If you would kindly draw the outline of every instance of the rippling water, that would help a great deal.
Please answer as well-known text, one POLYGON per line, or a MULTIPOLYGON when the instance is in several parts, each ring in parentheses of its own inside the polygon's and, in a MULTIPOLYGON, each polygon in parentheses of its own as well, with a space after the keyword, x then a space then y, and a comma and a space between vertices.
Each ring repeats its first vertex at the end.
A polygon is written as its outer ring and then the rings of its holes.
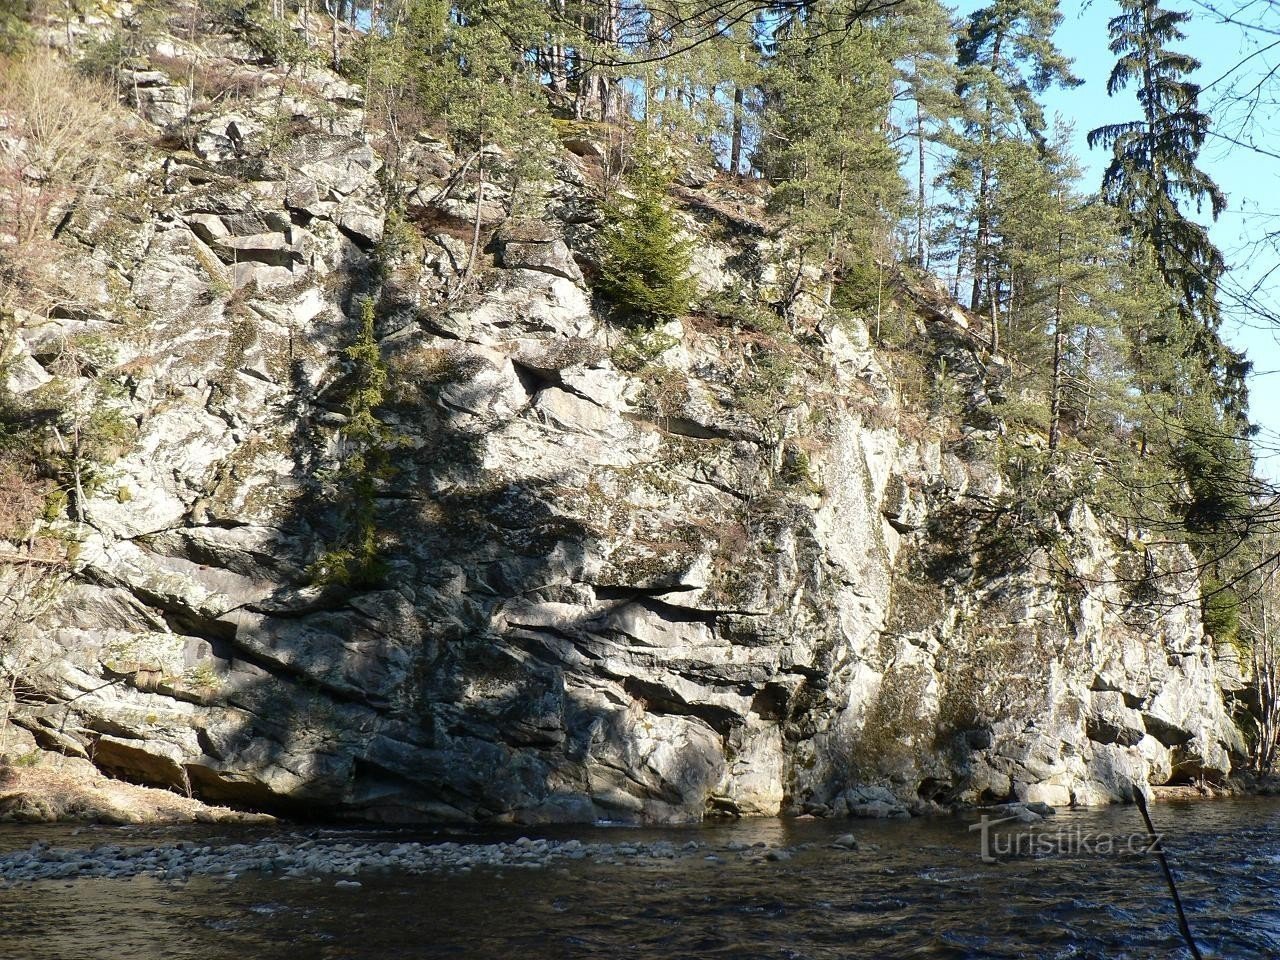
MULTIPOLYGON (((400 960, 406 958, 477 958, 481 960, 742 958, 1153 958, 1186 957, 1160 872, 1150 856, 1080 852, 982 862, 970 818, 901 822, 764 821, 663 830, 595 829, 545 835, 610 841, 695 840, 712 847, 759 842, 796 849, 785 862, 747 863, 735 853, 722 852, 723 863, 693 858, 602 864, 562 862, 541 870, 506 868, 447 877, 363 873, 359 890, 336 889, 332 879, 316 882, 257 877, 229 880, 199 878, 178 886, 151 879, 52 881, 0 891, 0 956, 8 960, 178 960, 400 960), (864 843, 856 853, 828 848, 830 839, 852 830, 864 843)), ((1191 921, 1206 957, 1280 958, 1280 803, 1268 799, 1156 805, 1153 812, 1166 840, 1191 921)), ((24 847, 39 838, 64 846, 220 836, 239 841, 246 835, 209 827, 184 831, 0 827, 0 850, 24 847)), ((1133 807, 1094 812, 1064 812, 1038 830, 1130 835, 1142 828, 1133 807)), ((440 834, 396 833, 397 838, 429 840, 440 834)))

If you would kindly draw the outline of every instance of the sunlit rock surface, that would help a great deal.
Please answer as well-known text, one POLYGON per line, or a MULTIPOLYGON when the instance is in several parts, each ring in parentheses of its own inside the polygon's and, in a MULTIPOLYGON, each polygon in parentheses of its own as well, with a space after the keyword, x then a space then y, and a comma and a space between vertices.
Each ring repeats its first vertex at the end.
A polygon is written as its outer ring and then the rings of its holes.
MULTIPOLYGON (((945 360, 960 408, 949 420, 930 416, 919 385, 874 350, 864 320, 829 318, 815 289, 794 330, 749 335, 700 313, 641 341, 613 322, 588 290, 599 187, 575 149, 556 152, 544 187, 547 215, 529 218, 492 181, 478 192, 447 145, 425 137, 402 146, 394 175, 364 128, 360 91, 325 70, 309 66, 297 92, 280 99, 280 76, 249 87, 261 91, 189 117, 190 146, 153 149, 145 166, 99 192, 64 231, 101 306, 55 318, 24 316, 7 383, 19 396, 50 381, 50 343, 88 333, 105 340, 135 435, 85 504, 83 525, 60 523, 77 544, 74 578, 16 660, 21 697, 12 719, 43 748, 88 757, 108 774, 245 807, 386 819, 676 821, 712 814, 899 816, 958 801, 1111 802, 1141 785, 1224 775, 1242 744, 1223 707, 1224 671, 1198 619, 1198 586, 1175 550, 1142 554, 1126 531, 1077 504, 1055 516, 1042 543, 985 543, 980 509, 1006 489, 994 462, 1002 427, 990 412, 1001 366, 974 353, 964 313, 925 285, 894 294, 915 313, 918 344, 945 360), (340 455, 346 347, 363 292, 379 293, 378 331, 392 375, 386 416, 398 440, 377 508, 390 570, 381 590, 314 585, 307 570, 334 539, 341 494, 325 484, 340 455), (283 103, 292 134, 267 140, 283 103), (471 265, 471 220, 487 228, 471 265)), ((682 191, 701 289, 776 297, 778 248, 755 195, 700 177, 682 191)), ((156 131, 188 119, 186 89, 137 64, 123 85, 156 131)))

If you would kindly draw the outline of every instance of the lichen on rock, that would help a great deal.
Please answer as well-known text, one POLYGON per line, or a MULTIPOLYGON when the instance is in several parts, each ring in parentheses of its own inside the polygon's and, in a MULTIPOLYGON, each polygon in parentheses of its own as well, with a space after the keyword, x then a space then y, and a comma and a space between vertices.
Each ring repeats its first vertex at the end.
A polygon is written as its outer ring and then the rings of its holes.
MULTIPOLYGON (((319 65, 283 99, 280 70, 219 57, 228 72, 264 71, 234 103, 193 103, 157 72, 131 66, 125 87, 154 138, 135 169, 95 188, 100 207, 71 210, 64 255, 101 289, 61 331, 129 328, 101 373, 121 388, 120 410, 137 429, 101 467, 112 480, 86 492, 82 518, 63 511, 48 526, 77 546, 58 603, 24 632, 11 723, 44 752, 81 756, 113 775, 245 808, 389 820, 656 821, 804 812, 889 817, 950 802, 1100 803, 1128 797, 1132 784, 1224 776, 1243 747, 1222 702, 1223 673, 1200 621, 1193 580, 1163 586, 1172 602, 1144 609, 1113 582, 1133 552, 1111 522, 1077 502, 1046 529, 990 531, 981 509, 1003 489, 987 392, 1002 376, 964 337, 965 311, 915 317, 931 362, 945 356, 955 409, 920 403, 856 315, 836 323, 817 308, 809 331, 763 322, 780 247, 762 234, 764 202, 748 190, 731 196, 753 229, 713 231, 704 214, 734 188, 695 178, 680 214, 696 244, 699 297, 738 297, 747 309, 688 313, 641 334, 613 325, 588 284, 599 193, 578 158, 605 146, 575 139, 552 157, 545 216, 508 220, 507 196, 446 191, 468 160, 425 134, 401 153, 394 177, 365 127, 359 90, 319 65), (344 452, 348 344, 362 294, 378 298, 376 340, 391 375, 381 407, 392 467, 373 479, 381 582, 323 583, 307 573, 336 534, 331 492, 344 452), (461 227, 479 214, 484 264, 473 264, 461 227), (108 243, 96 219, 127 204, 108 243), (176 144, 161 130, 182 122, 188 143, 176 144), (388 253, 392 230, 410 237, 388 253)), ((10 394, 31 397, 54 377, 45 322, 21 322, 4 369, 10 394)), ((896 275, 902 305, 919 299, 924 279, 896 275)))

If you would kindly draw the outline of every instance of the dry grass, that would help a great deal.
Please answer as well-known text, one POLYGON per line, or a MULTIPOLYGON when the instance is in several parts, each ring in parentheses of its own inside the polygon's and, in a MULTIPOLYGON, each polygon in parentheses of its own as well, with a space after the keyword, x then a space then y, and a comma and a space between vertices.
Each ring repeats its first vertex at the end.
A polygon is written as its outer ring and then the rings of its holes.
POLYGON ((8 143, 0 146, 0 305, 19 297, 25 306, 32 307, 32 292, 45 291, 58 280, 59 248, 53 238, 56 224, 84 193, 120 169, 130 137, 130 117, 118 104, 111 88, 78 73, 45 49, 20 59, 0 58, 0 126, 4 127, 8 143))
POLYGON ((160 67, 167 70, 174 69, 190 70, 190 81, 193 88, 193 110, 210 110, 222 101, 240 101, 253 99, 275 89, 272 78, 261 71, 220 60, 184 63, 180 61, 160 67))
MULTIPOLYGON (((470 220, 450 214, 434 205, 410 207, 406 212, 406 219, 419 229, 421 234, 426 237, 439 234, 443 234, 468 243, 473 239, 474 225, 470 220)), ((493 229, 482 229, 481 238, 481 246, 486 245, 493 229)))
POLYGON ((24 756, 17 765, 0 762, 0 819, 28 822, 81 821, 116 823, 209 822, 270 822, 274 819, 266 815, 245 813, 224 807, 212 806, 170 791, 140 786, 105 777, 87 761, 47 754, 33 755, 34 765, 27 766, 28 758, 24 756))
POLYGON ((0 540, 18 541, 26 539, 43 511, 45 501, 51 486, 49 482, 37 478, 31 470, 17 463, 0 463, 0 540))

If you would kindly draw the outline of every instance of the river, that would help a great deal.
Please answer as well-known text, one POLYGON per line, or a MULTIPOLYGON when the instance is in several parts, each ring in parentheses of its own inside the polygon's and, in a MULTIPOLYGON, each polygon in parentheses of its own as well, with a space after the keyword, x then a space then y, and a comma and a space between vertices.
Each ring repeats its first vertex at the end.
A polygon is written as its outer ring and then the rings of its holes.
MULTIPOLYGON (((1129 850, 1128 838, 1143 828, 1133 807, 1063 812, 1039 825, 995 830, 989 851, 996 863, 982 862, 976 816, 906 821, 755 821, 660 829, 609 827, 480 833, 420 829, 381 834, 306 826, 272 829, 0 826, 0 855, 43 841, 59 847, 194 840, 203 844, 305 836, 325 844, 373 837, 426 842, 531 837, 636 844, 671 841, 683 852, 674 859, 556 861, 543 868, 479 867, 466 874, 408 874, 397 870, 364 871, 358 888, 325 879, 248 874, 232 880, 201 875, 179 884, 150 877, 49 880, 0 888, 0 956, 8 960, 387 960, 434 958, 493 960, 780 958, 1166 958, 1186 956, 1162 876, 1152 856, 1129 850), (861 843, 856 852, 835 847, 832 841, 851 831, 861 843), (782 850, 777 860, 762 859, 761 850, 782 850)), ((1198 941, 1207 957, 1280 958, 1280 803, 1271 798, 1157 804, 1154 809, 1198 941)))

